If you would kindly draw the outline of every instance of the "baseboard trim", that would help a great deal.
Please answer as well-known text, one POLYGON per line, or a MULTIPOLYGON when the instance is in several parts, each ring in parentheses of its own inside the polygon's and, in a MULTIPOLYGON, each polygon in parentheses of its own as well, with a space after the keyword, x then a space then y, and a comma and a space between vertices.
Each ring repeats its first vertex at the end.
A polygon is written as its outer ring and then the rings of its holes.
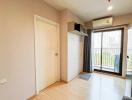
POLYGON ((32 96, 27 99, 27 100, 31 100, 37 96, 36 94, 32 96))
POLYGON ((68 81, 62 80, 59 81, 61 82, 68 83, 68 81))

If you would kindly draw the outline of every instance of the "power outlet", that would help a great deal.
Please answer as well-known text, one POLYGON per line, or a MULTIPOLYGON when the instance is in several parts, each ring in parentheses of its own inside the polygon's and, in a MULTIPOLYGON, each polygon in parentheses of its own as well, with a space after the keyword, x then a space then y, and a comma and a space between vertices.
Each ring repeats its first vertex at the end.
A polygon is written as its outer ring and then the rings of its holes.
POLYGON ((0 79, 0 85, 3 85, 7 83, 8 82, 6 78, 2 78, 4 79, 0 79))

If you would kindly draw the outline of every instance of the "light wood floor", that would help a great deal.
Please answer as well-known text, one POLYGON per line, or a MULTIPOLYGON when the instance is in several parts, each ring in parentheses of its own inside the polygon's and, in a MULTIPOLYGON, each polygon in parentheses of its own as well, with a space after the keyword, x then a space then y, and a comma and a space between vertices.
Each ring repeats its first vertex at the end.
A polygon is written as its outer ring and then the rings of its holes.
POLYGON ((75 79, 67 84, 62 82, 59 82, 49 87, 43 91, 36 97, 31 100, 122 100, 122 97, 125 95, 129 96, 130 94, 130 81, 125 79, 120 78, 113 76, 106 75, 97 73, 94 73, 88 81, 78 78, 75 79))

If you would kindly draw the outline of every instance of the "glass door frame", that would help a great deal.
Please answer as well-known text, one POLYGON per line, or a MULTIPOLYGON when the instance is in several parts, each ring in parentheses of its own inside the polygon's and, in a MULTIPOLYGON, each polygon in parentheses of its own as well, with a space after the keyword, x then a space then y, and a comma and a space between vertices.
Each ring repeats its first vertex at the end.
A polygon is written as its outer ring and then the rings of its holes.
POLYGON ((94 69, 94 71, 104 72, 118 75, 122 75, 122 69, 123 55, 123 48, 124 34, 124 28, 116 28, 112 29, 105 29, 101 30, 97 31, 99 30, 94 30, 93 33, 96 33, 101 32, 102 33, 101 36, 101 63, 100 70, 98 69, 94 69), (116 31, 117 30, 121 30, 121 42, 120 55, 120 60, 119 69, 119 73, 111 72, 103 70, 102 69, 102 54, 103 50, 102 52, 103 42, 103 32, 107 32, 116 31))

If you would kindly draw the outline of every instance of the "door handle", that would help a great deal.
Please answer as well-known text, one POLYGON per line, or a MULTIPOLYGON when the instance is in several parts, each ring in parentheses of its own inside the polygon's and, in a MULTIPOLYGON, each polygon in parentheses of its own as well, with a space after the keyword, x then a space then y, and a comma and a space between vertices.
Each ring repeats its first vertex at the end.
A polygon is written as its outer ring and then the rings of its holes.
POLYGON ((58 56, 58 53, 55 53, 55 56, 58 56))

